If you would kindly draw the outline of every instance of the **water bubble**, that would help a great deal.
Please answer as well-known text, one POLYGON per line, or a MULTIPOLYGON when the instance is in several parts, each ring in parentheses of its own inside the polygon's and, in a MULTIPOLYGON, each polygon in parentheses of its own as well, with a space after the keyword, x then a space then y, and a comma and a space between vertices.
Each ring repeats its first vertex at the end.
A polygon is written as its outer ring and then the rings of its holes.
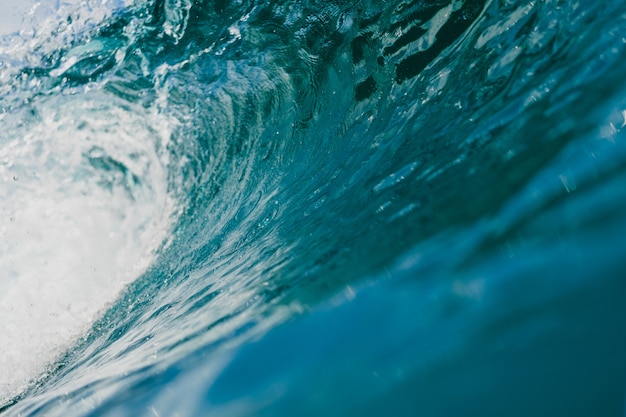
POLYGON ((16 175, 12 177, 14 181, 18 181, 19 179, 20 178, 16 175))

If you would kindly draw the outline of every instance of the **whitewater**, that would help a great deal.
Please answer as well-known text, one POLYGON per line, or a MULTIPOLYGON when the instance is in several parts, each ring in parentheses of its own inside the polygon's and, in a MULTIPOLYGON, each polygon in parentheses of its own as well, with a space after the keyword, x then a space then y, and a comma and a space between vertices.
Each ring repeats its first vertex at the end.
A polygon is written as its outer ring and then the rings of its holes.
POLYGON ((398 0, 365 2, 176 0, 53 0, 2 6, 0 38, 0 416, 214 415, 223 416, 394 415, 623 416, 626 402, 626 242, 626 6, 619 1, 398 0))

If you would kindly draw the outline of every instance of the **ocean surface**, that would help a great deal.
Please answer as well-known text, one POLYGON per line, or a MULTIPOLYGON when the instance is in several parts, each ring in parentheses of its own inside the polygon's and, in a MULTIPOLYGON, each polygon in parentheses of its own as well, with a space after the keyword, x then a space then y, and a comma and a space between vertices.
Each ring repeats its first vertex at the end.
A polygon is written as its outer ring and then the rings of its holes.
POLYGON ((6 29, 0 39, 0 416, 29 416, 626 416, 626 3, 622 0, 370 0, 366 1, 246 0, 42 0, 25 11, 18 30, 6 29))

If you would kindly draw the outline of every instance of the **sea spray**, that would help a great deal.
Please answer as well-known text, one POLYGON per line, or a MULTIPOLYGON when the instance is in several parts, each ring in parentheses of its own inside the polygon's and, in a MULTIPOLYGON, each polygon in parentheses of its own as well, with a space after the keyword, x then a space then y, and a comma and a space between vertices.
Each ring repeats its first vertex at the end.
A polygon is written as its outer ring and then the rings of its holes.
POLYGON ((107 94, 85 92, 79 96, 36 97, 19 111, 4 113, 2 120, 4 129, 1 134, 0 169, 2 207, 0 225, 0 268, 3 272, 0 299, 0 332, 3 336, 3 350, 0 359, 2 398, 16 393, 54 361, 85 332, 102 311, 130 281, 141 274, 152 260, 155 250, 164 244, 172 222, 172 207, 167 188, 167 159, 163 151, 168 139, 166 125, 140 108, 123 105, 107 94))

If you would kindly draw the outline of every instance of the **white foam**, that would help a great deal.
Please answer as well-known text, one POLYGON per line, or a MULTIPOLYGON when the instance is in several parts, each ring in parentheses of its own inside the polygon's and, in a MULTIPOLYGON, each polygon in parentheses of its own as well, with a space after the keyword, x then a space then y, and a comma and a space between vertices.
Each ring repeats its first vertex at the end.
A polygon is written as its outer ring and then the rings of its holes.
POLYGON ((139 276, 151 262, 156 249, 165 241, 170 226, 173 206, 168 197, 166 146, 171 125, 163 116, 139 106, 132 106, 101 91, 92 91, 74 96, 55 96, 38 99, 19 113, 0 115, 0 404, 24 388, 85 332, 97 317, 128 283, 139 276))
POLYGON ((24 19, 28 12, 33 6, 33 1, 24 0, 20 1, 8 0, 0 0, 0 35, 3 35, 16 32, 22 28, 24 19))

